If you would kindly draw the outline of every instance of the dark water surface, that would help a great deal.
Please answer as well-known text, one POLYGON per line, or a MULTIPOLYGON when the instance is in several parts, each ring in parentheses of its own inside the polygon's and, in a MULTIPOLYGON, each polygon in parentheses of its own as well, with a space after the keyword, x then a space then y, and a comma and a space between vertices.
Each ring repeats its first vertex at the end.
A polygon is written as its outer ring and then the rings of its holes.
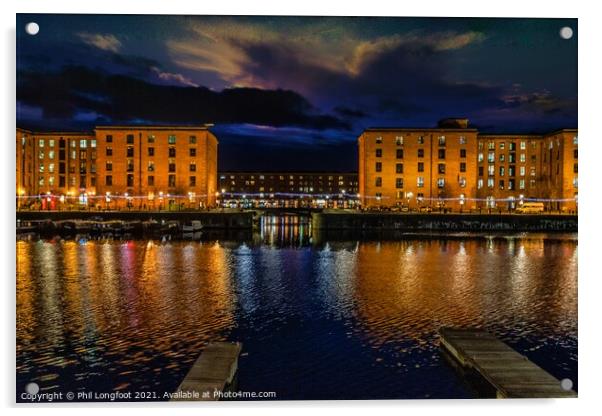
POLYGON ((463 398, 475 395, 440 355, 436 331, 440 326, 478 326, 488 329, 558 378, 571 378, 577 384, 577 235, 465 235, 454 238, 442 237, 406 236, 402 241, 312 240, 303 226, 283 227, 273 224, 246 242, 221 240, 160 242, 156 241, 17 241, 17 396, 31 380, 41 385, 41 392, 75 392, 152 391, 161 394, 174 391, 207 341, 223 340, 242 341, 244 345, 239 365, 239 390, 276 392, 278 399, 463 398))

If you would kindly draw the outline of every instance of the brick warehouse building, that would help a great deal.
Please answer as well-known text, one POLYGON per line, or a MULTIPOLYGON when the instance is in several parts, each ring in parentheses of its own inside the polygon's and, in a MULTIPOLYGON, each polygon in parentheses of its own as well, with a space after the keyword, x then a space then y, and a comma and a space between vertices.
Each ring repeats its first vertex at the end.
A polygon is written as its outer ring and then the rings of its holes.
POLYGON ((211 207, 215 205, 217 188, 217 138, 208 130, 208 126, 97 126, 93 132, 33 132, 17 128, 17 181, 16 186, 18 206, 31 206, 37 204, 36 209, 55 209, 72 205, 112 208, 129 206, 135 208, 211 207))
POLYGON ((359 191, 362 207, 384 207, 405 206, 412 209, 424 206, 447 208, 457 211, 487 208, 510 209, 527 200, 542 200, 548 209, 571 211, 577 210, 577 129, 565 129, 542 135, 507 135, 479 134, 476 129, 468 128, 468 119, 448 119, 440 121, 437 128, 368 128, 358 137, 359 155, 359 191))

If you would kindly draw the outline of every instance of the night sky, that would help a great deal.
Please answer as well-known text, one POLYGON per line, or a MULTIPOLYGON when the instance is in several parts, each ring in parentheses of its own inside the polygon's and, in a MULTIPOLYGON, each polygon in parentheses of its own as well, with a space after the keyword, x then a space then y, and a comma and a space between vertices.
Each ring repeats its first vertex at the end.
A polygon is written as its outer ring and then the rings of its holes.
POLYGON ((33 129, 54 130, 92 129, 94 125, 115 123, 174 124, 216 123, 213 130, 219 139, 219 170, 357 170, 357 136, 368 126, 410 126, 433 127, 440 118, 465 115, 480 131, 505 133, 538 132, 564 127, 577 128, 577 19, 363 18, 186 16, 28 15, 17 15, 17 125, 33 129), (27 35, 22 28, 31 20, 41 25, 37 36, 27 35), (575 35, 567 41, 558 34, 561 27, 571 26, 575 35))

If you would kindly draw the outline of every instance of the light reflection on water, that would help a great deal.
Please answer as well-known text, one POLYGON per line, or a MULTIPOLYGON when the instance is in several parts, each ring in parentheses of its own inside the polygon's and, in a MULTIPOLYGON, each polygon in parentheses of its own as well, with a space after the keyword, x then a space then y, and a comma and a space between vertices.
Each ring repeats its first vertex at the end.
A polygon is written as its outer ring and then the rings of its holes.
POLYGON ((207 341, 240 340, 247 354, 240 361, 239 387, 244 390, 275 391, 280 399, 470 397, 471 393, 439 357, 436 330, 442 326, 482 326, 496 334, 559 378, 569 377, 577 381, 577 236, 524 236, 520 238, 409 238, 399 241, 321 241, 307 246, 308 234, 300 245, 295 231, 275 229, 247 242, 217 241, 160 243, 155 241, 53 241, 17 242, 17 392, 29 381, 37 381, 44 391, 89 391, 138 390, 173 391, 207 341))

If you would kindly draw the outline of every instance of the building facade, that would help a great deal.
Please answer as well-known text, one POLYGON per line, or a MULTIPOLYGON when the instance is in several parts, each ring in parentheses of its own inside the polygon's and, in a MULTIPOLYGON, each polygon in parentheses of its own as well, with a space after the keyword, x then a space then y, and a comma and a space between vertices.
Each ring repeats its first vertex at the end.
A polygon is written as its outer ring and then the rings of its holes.
POLYGON ((355 207, 358 202, 358 178, 356 172, 220 172, 219 177, 220 200, 224 206, 241 206, 294 207, 343 207, 348 208, 355 207))
POLYGON ((201 208, 215 206, 217 187, 217 138, 204 126, 195 127, 165 126, 98 126, 92 133, 46 132, 42 133, 17 130, 17 188, 18 206, 42 209, 54 209, 79 207, 157 209, 201 208))
POLYGON ((509 135, 479 134, 477 130, 468 128, 468 120, 464 119, 443 120, 436 129, 387 128, 369 128, 358 137, 359 155, 359 191, 362 207, 406 207, 411 210, 425 207, 463 211, 488 209, 513 210, 526 201, 542 201, 548 210, 577 211, 577 129, 566 129, 542 135, 509 135))

